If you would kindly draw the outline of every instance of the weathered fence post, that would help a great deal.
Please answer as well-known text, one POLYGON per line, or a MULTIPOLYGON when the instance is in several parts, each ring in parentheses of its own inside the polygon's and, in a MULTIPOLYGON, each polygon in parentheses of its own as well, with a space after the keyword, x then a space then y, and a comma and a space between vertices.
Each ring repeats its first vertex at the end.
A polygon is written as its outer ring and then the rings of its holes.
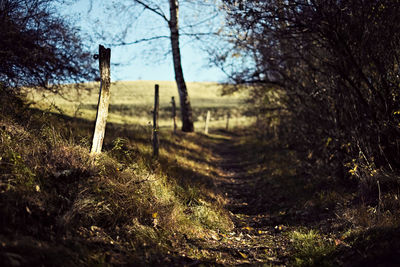
POLYGON ((155 86, 155 97, 153 115, 153 132, 152 136, 153 150, 153 156, 157 158, 159 154, 159 148, 158 129, 158 122, 159 102, 159 86, 157 83, 155 86))
POLYGON ((98 59, 99 57, 100 81, 100 88, 98 104, 95 126, 91 151, 91 154, 101 153, 102 146, 104 138, 109 105, 110 95, 110 65, 111 49, 107 48, 107 49, 101 45, 99 45, 99 52, 98 59))
POLYGON ((226 131, 228 131, 229 127, 229 123, 230 115, 231 117, 229 110, 226 116, 226 131))
POLYGON ((205 129, 204 133, 207 134, 208 134, 208 130, 210 119, 210 112, 208 109, 207 113, 205 125, 205 129))
POLYGON ((173 95, 171 99, 172 107, 172 112, 173 124, 174 134, 175 134, 177 129, 176 118, 176 106, 174 97, 173 95))

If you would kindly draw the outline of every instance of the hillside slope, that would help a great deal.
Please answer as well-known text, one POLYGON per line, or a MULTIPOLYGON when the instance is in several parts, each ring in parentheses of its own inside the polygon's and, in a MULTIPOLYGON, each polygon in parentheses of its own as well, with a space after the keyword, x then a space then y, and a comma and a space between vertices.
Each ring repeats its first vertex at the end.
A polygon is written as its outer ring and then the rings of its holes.
POLYGON ((230 230, 233 225, 228 214, 223 208, 225 200, 210 179, 209 174, 201 171, 203 159, 211 156, 207 150, 198 146, 194 140, 207 138, 198 134, 172 135, 170 131, 161 133, 162 147, 159 161, 152 159, 148 130, 109 123, 103 153, 95 158, 89 155, 92 122, 30 109, 11 96, 4 97, 1 107, 0 124, 0 172, 1 176, 0 185, 0 260, 7 266, 45 265, 50 266, 81 266, 97 264, 129 264, 133 262, 144 265, 166 262, 179 265, 187 260, 182 248, 187 238, 199 238, 230 230))
POLYGON ((376 207, 366 203, 357 193, 356 185, 334 181, 328 177, 311 177, 301 172, 299 155, 276 139, 260 140, 252 131, 241 128, 230 131, 213 129, 209 135, 198 133, 173 133, 169 128, 160 130, 160 156, 158 160, 152 158, 150 130, 136 125, 108 123, 103 153, 97 157, 89 155, 93 122, 29 108, 18 98, 2 94, 0 113, 0 261, 3 266, 224 266, 240 265, 301 266, 398 266, 400 253, 398 196, 386 194, 381 196, 380 206, 376 207))

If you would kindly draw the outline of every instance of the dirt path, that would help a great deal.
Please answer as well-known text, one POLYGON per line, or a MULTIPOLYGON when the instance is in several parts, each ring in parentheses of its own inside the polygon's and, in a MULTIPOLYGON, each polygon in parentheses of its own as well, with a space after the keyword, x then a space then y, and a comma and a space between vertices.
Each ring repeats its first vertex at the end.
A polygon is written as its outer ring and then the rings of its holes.
POLYGON ((283 226, 276 225, 268 212, 263 211, 256 203, 254 176, 248 173, 248 169, 255 165, 257 160, 248 159, 244 154, 243 148, 237 145, 235 137, 231 137, 217 143, 212 149, 217 159, 218 170, 219 174, 216 181, 216 185, 225 195, 229 201, 227 208, 231 213, 235 226, 234 230, 227 234, 220 234, 212 240, 204 241, 199 241, 198 245, 209 252, 209 254, 214 255, 218 264, 229 265, 262 265, 266 264, 276 266, 287 265, 288 261, 288 253, 287 249, 288 238, 283 232, 283 226))
POLYGON ((225 133, 209 136, 212 145, 210 147, 214 156, 218 174, 215 178, 215 184, 228 200, 226 207, 230 212, 235 226, 232 232, 225 234, 220 233, 212 240, 200 240, 197 246, 207 251, 212 261, 210 265, 220 264, 226 266, 294 266, 399 266, 398 258, 400 247, 397 243, 399 230, 397 221, 389 222, 384 226, 383 218, 363 212, 363 206, 358 206, 352 190, 340 184, 335 184, 327 178, 311 179, 301 168, 294 152, 277 144, 272 140, 256 141, 225 133), (362 219, 373 227, 367 228, 360 223, 362 219), (354 217, 347 217, 352 213, 354 217))

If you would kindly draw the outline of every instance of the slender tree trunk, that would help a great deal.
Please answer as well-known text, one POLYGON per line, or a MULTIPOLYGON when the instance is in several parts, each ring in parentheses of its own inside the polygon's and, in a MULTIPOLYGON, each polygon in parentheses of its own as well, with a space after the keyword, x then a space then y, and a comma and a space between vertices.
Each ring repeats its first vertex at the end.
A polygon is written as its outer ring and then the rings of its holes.
POLYGON ((180 102, 182 122, 182 131, 187 132, 193 132, 194 130, 192 111, 186 85, 184 78, 183 73, 181 62, 181 58, 179 42, 179 23, 178 25, 179 7, 178 0, 169 0, 170 10, 170 18, 169 23, 173 61, 175 74, 175 78, 177 85, 180 98, 180 102))

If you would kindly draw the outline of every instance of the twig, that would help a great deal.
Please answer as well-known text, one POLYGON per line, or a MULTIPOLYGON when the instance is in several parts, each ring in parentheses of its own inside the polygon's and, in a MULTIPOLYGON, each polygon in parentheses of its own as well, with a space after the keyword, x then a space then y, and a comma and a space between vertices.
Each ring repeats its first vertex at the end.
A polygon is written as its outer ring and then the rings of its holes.
POLYGON ((379 180, 377 180, 378 192, 378 207, 377 211, 379 215, 380 214, 381 202, 382 202, 381 197, 381 190, 379 180))

